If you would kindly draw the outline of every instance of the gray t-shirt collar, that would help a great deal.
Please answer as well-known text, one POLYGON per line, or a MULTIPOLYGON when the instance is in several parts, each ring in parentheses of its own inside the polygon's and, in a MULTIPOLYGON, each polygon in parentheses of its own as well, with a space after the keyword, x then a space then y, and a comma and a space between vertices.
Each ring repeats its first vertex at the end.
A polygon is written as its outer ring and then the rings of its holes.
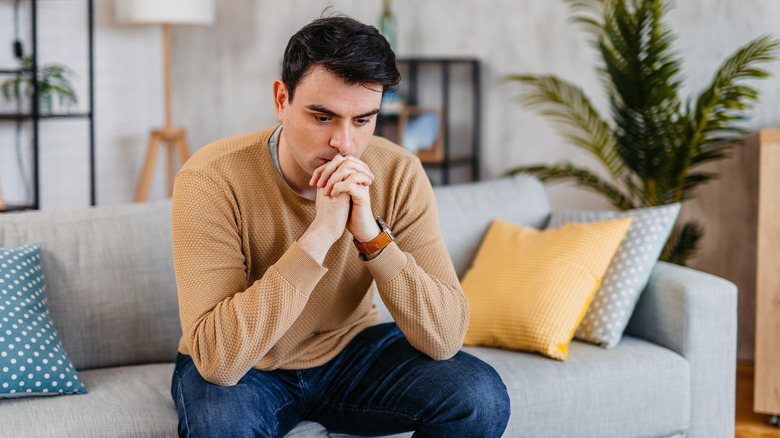
POLYGON ((278 151, 280 134, 282 130, 282 125, 280 124, 275 130, 269 140, 269 147, 271 156, 274 164, 276 168, 282 179, 286 181, 283 174, 280 164, 278 151))

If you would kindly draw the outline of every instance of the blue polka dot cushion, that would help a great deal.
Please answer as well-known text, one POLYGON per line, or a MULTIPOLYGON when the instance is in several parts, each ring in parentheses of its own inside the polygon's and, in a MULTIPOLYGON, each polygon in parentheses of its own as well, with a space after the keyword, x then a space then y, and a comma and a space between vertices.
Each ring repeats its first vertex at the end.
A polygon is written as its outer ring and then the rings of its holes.
POLYGON ((43 270, 40 257, 40 244, 36 243, 15 248, 6 249, 0 248, 0 383, 0 398, 79 393, 87 393, 76 371, 61 344, 48 310, 43 270))
POLYGON ((608 349, 617 345, 621 338, 640 296, 644 289, 674 224, 680 209, 680 203, 639 209, 620 212, 606 211, 557 210, 552 212, 548 227, 553 228, 572 222, 577 223, 602 221, 630 216, 634 219, 626 235, 615 253, 599 288, 596 292, 584 317, 574 336, 580 340, 596 344, 608 349))

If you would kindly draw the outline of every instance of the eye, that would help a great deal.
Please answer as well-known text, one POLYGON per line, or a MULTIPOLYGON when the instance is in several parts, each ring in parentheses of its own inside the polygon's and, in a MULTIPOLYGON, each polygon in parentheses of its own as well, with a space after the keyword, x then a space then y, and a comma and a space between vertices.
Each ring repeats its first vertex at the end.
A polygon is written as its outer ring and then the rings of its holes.
POLYGON ((369 118, 358 118, 360 119, 355 119, 354 123, 357 125, 362 126, 367 124, 371 121, 370 120, 369 118))
POLYGON ((331 120, 329 116, 318 115, 314 115, 314 119, 319 122, 322 123, 326 123, 331 120))

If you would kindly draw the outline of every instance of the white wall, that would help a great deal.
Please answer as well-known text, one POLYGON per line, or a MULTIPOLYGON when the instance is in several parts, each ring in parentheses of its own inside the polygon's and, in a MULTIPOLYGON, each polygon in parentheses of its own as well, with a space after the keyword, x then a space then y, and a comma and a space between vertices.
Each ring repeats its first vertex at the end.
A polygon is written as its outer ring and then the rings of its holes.
MULTIPOLYGON (((480 58, 483 68, 483 177, 493 179, 514 166, 569 159, 579 164, 594 165, 588 156, 560 140, 544 119, 514 102, 517 86, 500 79, 509 73, 553 73, 581 85, 600 108, 606 107, 594 69, 597 56, 586 42, 586 33, 569 22, 570 12, 562 1, 532 0, 427 0, 416 2, 395 0, 392 5, 399 24, 399 56, 470 56, 480 58)), ((279 76, 282 53, 289 36, 327 8, 375 24, 381 8, 381 1, 349 0, 219 0, 217 7, 217 24, 211 27, 172 27, 173 65, 173 123, 187 127, 192 150, 218 138, 267 127, 277 121, 272 109, 271 82, 279 76)), ((95 94, 98 204, 131 202, 142 166, 149 131, 163 122, 160 31, 158 27, 118 25, 114 19, 114 0, 95 0, 95 94)), ((737 48, 758 35, 769 32, 780 36, 780 3, 772 0, 688 0, 679 2, 669 15, 669 22, 680 37, 675 45, 684 57, 685 93, 700 91, 723 60, 737 48)), ((85 122, 48 121, 41 125, 42 207, 46 209, 73 208, 88 204, 85 122)), ((64 62, 79 73, 79 94, 85 102, 84 27, 83 0, 40 1, 40 40, 41 62, 64 62)), ((16 163, 13 124, 0 122, 0 179, 8 202, 24 198, 16 163)), ((777 122, 780 116, 780 61, 768 66, 776 78, 755 83, 762 93, 762 101, 747 127, 754 130, 777 122)), ((550 190, 555 205, 584 206, 608 206, 601 198, 573 187, 557 187, 550 190)), ((11 16, 12 2, 0 2, 0 42, 12 38, 11 16)), ((164 197, 161 158, 150 198, 164 197)), ((0 69, 12 62, 10 51, 0 48, 0 69)))
MULTIPOLYGON (((397 53, 401 56, 467 56, 480 58, 483 69, 483 176, 491 179, 516 166, 568 159, 580 164, 594 165, 590 158, 558 138, 545 120, 514 102, 518 86, 500 79, 510 73, 552 73, 581 85, 598 107, 605 110, 606 102, 594 69, 598 54, 586 43, 588 35, 570 21, 570 9, 561 1, 531 0, 427 0, 416 2, 395 0, 392 7, 399 23, 397 53)), ((177 29, 174 33, 175 115, 189 130, 194 148, 223 136, 262 128, 276 122, 272 106, 271 83, 279 74, 283 50, 289 36, 327 7, 369 23, 376 23, 380 12, 381 1, 339 0, 314 2, 310 0, 268 1, 222 0, 219 5, 217 26, 210 28, 177 29)), ((679 2, 668 16, 670 25, 679 36, 676 46, 682 56, 685 78, 684 95, 701 91, 724 59, 742 45, 765 32, 780 36, 780 3, 772 0, 688 0, 679 2)), ((776 78, 753 83, 762 91, 762 101, 754 117, 746 126, 754 130, 778 122, 780 116, 780 61, 767 66, 776 78)), ((574 206, 609 206, 603 199, 577 188, 560 186, 550 189, 554 204, 574 206)))

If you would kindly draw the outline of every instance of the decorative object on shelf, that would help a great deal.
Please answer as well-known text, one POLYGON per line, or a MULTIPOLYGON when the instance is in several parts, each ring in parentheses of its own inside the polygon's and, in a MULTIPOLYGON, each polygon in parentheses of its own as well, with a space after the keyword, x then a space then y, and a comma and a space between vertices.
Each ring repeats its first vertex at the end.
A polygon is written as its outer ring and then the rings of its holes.
POLYGON ((397 115, 404 109, 404 100, 398 89, 389 89, 383 94, 380 106, 380 114, 389 116, 393 115, 397 115))
POLYGON ((405 106, 399 117, 399 139, 401 146, 415 154, 424 162, 442 162, 444 154, 444 144, 443 113, 442 108, 405 106))
MULTIPOLYGON (((65 108, 73 106, 77 103, 77 97, 72 84, 68 78, 74 73, 66 66, 59 64, 45 64, 38 72, 38 84, 39 115, 53 115, 53 99, 55 95, 59 98, 60 105, 65 108)), ((5 99, 10 102, 19 98, 23 94, 32 99, 34 89, 32 76, 20 74, 16 77, 5 80, 0 86, 0 91, 5 99)), ((32 56, 25 56, 22 60, 22 70, 32 72, 32 56)))
POLYGON ((379 22, 379 32, 386 38, 390 45, 392 50, 395 51, 397 46, 396 21, 395 17, 390 7, 391 5, 391 0, 383 0, 383 7, 379 22))
POLYGON ((165 123, 164 128, 151 131, 146 158, 134 201, 141 202, 147 200, 156 161, 161 142, 167 147, 167 182, 168 196, 172 195, 174 173, 173 166, 173 153, 176 149, 182 164, 189 158, 185 129, 172 127, 171 119, 170 47, 169 24, 213 25, 215 17, 215 5, 213 0, 116 0, 117 17, 120 22, 140 24, 161 24, 163 40, 165 123))
MULTIPOLYGON (((612 179, 606 179, 587 169, 565 162, 550 166, 542 165, 519 167, 507 173, 530 172, 547 182, 572 181, 606 196, 616 208, 625 210, 680 202, 694 197, 696 187, 719 176, 714 173, 701 171, 700 165, 725 158, 729 150, 737 144, 742 131, 737 122, 746 119, 758 99, 758 90, 744 84, 745 79, 765 78, 770 74, 756 65, 776 59, 780 43, 769 36, 759 37, 740 49, 723 63, 709 86, 695 99, 681 97, 681 59, 670 45, 676 37, 662 21, 671 5, 665 0, 565 0, 575 12, 575 20, 583 25, 595 36, 594 45, 603 57, 604 67, 598 69, 611 103, 613 120, 609 123, 593 107, 581 88, 551 75, 512 75, 508 79, 522 82, 521 102, 549 117, 569 142, 588 151, 602 162, 612 179)), ((704 230, 695 220, 674 229, 660 259, 683 265, 696 248, 704 230)))

